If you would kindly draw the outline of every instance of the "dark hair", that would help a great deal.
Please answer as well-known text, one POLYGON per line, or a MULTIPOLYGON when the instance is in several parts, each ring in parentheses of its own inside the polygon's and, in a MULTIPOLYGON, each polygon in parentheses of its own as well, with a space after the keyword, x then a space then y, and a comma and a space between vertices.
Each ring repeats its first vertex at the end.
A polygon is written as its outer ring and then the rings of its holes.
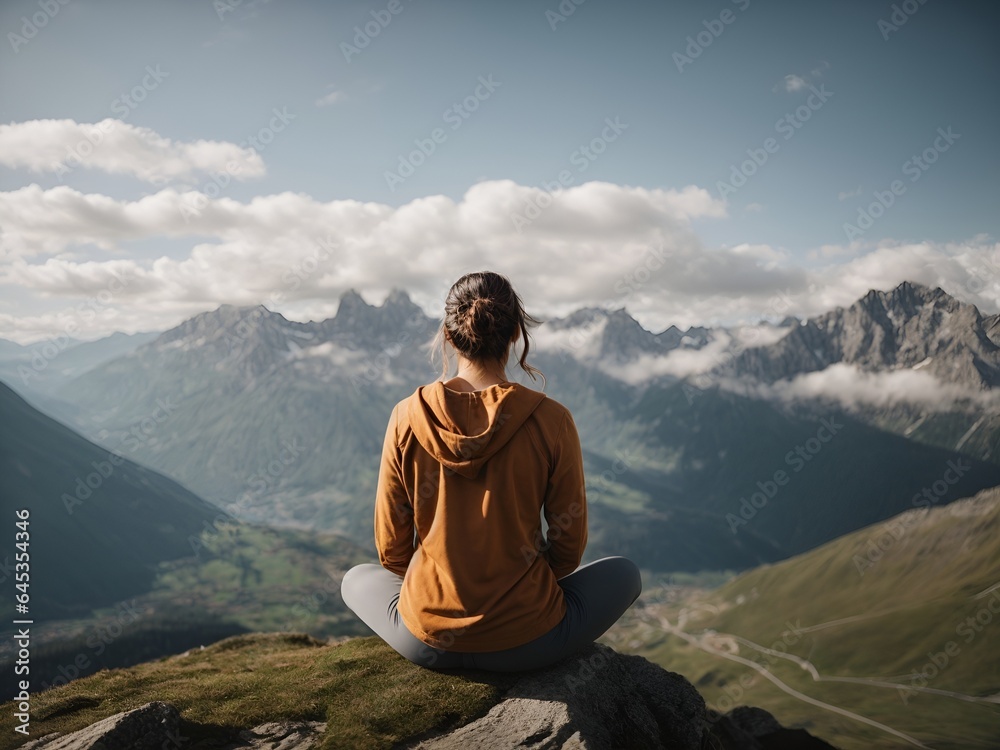
POLYGON ((526 362, 530 346, 528 326, 538 325, 541 321, 525 313, 521 299, 505 276, 490 271, 465 274, 453 284, 446 297, 444 318, 440 332, 443 359, 443 376, 447 376, 448 362, 446 341, 450 342, 464 357, 475 362, 491 360, 505 361, 512 343, 519 337, 523 342, 523 349, 517 364, 534 380, 542 372, 526 362))

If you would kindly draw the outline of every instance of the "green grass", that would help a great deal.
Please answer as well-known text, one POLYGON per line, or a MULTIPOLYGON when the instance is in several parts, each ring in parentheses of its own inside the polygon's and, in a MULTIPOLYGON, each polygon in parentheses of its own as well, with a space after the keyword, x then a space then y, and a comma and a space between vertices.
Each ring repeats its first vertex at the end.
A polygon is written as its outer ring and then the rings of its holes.
MULTIPOLYGON (((377 637, 356 638, 333 646, 303 633, 260 633, 229 637, 207 647, 123 669, 105 670, 32 697, 32 737, 55 731, 72 732, 108 716, 157 699, 174 705, 183 717, 182 734, 192 739, 212 738, 220 742, 242 729, 270 721, 305 720, 328 722, 321 748, 388 748, 405 739, 462 725, 486 712, 513 683, 515 676, 471 670, 437 671, 425 669, 406 661, 377 637)), ((28 740, 14 740, 12 706, 5 703, 0 712, 0 747, 15 748, 28 740)))

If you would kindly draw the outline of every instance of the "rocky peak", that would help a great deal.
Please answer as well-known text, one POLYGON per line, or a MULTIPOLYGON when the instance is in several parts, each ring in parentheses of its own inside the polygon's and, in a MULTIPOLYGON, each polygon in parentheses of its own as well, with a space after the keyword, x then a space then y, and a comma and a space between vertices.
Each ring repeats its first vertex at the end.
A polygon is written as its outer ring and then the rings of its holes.
POLYGON ((279 313, 270 311, 263 304, 244 306, 223 304, 214 310, 201 313, 164 332, 152 342, 157 347, 178 342, 192 343, 203 343, 223 338, 238 330, 245 337, 247 332, 257 330, 274 323, 290 323, 279 313))
POLYGON ((792 378, 800 374, 821 370, 835 363, 851 364, 865 370, 882 371, 904 368, 925 368, 943 381, 980 389, 1000 385, 1000 348, 991 336, 1000 339, 993 319, 983 318, 975 306, 957 300, 939 287, 933 288, 913 282, 903 282, 890 291, 871 290, 849 307, 836 309, 808 320, 773 345, 746 350, 727 369, 768 382, 792 378))
POLYGON ((399 342, 401 336, 406 335, 410 341, 430 336, 437 322, 425 314, 422 309, 413 302, 405 291, 394 288, 380 306, 371 305, 353 288, 342 294, 336 316, 319 324, 323 337, 342 341, 353 348, 376 349, 399 342))
POLYGON ((588 348, 588 356, 596 361, 627 362, 645 354, 661 355, 679 346, 684 335, 674 328, 660 334, 655 334, 646 329, 624 308, 607 309, 595 307, 584 307, 563 318, 555 318, 544 323, 552 331, 566 331, 578 328, 582 333, 587 332, 586 338, 594 342, 588 348))

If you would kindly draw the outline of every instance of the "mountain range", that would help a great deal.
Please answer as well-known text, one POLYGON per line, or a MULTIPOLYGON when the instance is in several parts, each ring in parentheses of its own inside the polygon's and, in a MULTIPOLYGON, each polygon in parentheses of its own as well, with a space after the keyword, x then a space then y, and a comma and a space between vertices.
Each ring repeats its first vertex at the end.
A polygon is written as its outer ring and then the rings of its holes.
MULTIPOLYGON (((900 398, 858 408, 836 395, 837 380, 802 390, 802 379, 831 374, 865 377, 908 377, 988 398, 997 347, 985 332, 996 322, 939 290, 906 283, 889 292, 871 292, 853 305, 803 322, 792 318, 746 330, 697 328, 651 333, 622 309, 585 308, 536 328, 531 360, 546 374, 545 391, 571 408, 581 434, 594 521, 588 556, 631 553, 643 567, 660 570, 741 569, 781 559, 926 501, 938 505, 1000 483, 993 414, 954 403, 943 409, 908 400, 906 389, 896 389, 900 398)), ((339 532, 370 546, 371 505, 385 420, 394 403, 440 374, 429 345, 441 321, 431 318, 397 289, 378 307, 351 291, 343 296, 335 318, 299 323, 261 306, 220 308, 201 314, 35 397, 38 405, 100 443, 162 472, 245 520, 339 532)))

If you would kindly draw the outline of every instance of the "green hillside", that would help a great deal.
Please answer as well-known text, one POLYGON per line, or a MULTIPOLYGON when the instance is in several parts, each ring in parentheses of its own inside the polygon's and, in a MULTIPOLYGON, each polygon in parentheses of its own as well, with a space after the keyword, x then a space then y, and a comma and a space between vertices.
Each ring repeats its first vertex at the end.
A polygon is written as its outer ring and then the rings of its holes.
POLYGON ((889 728, 939 750, 1000 747, 1000 529, 1000 487, 942 508, 918 508, 835 540, 802 555, 745 573, 715 591, 662 594, 644 592, 645 604, 620 625, 616 637, 666 667, 682 672, 697 685, 710 703, 722 707, 749 701, 770 711, 785 725, 802 726, 841 748, 914 747, 912 743, 885 729, 889 728), (765 677, 753 663, 807 697, 793 697, 765 677), (858 715, 852 718, 833 712, 831 705, 858 715), (859 716, 883 726, 868 725, 859 716))
MULTIPOLYGON (((38 620, 74 616, 151 589, 157 563, 193 554, 188 539, 216 518, 219 511, 176 482, 82 438, 72 430, 39 412, 0 382, 0 493, 4 516, 12 527, 0 542, 0 558, 14 560, 13 510, 28 508, 31 558, 30 611, 38 620)), ((13 602, 12 577, 3 586, 5 608, 13 602)))

